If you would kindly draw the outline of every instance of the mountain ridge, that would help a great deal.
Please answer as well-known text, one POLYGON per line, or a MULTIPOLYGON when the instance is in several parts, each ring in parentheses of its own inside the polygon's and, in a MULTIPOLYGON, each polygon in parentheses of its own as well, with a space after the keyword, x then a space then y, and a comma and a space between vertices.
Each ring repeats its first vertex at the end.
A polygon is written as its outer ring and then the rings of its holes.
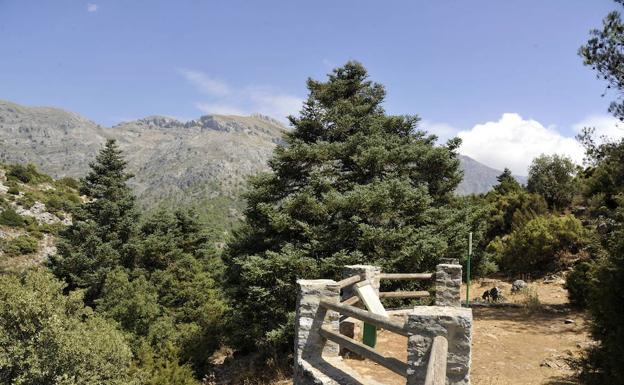
MULTIPOLYGON (((267 162, 276 144, 280 143, 287 128, 273 118, 257 114, 249 116, 223 115, 206 115, 184 122, 172 117, 156 115, 120 123, 106 128, 76 113, 52 107, 29 107, 0 100, 0 161, 11 163, 32 163, 55 178, 83 176, 102 145, 108 139, 116 139, 128 160, 129 170, 136 176, 129 181, 143 206, 149 208, 164 202, 169 204, 202 206, 205 215, 225 215, 233 221, 241 215, 244 206, 240 197, 248 176, 268 169, 267 162)), ((482 193, 492 188, 500 172, 463 155, 459 155, 465 178, 457 189, 458 194, 482 193)))

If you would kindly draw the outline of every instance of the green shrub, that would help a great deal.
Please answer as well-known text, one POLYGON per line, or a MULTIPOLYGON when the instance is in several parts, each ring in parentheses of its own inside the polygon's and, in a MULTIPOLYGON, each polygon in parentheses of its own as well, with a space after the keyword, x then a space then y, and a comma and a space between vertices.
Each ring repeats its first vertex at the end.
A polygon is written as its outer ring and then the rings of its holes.
POLYGON ((76 292, 67 295, 63 294, 64 284, 42 270, 28 272, 20 277, 9 274, 0 275, 0 383, 29 385, 46 384, 85 385, 118 385, 135 383, 129 374, 132 355, 123 335, 111 323, 96 315, 89 308, 85 308, 80 295, 76 292))
POLYGON ((38 172, 35 165, 31 164, 24 165, 18 164, 8 166, 8 171, 7 176, 9 180, 15 180, 19 181, 23 183, 33 183, 52 182, 52 178, 44 174, 38 172))
POLYGON ((58 216, 60 211, 64 211, 68 205, 68 204, 59 197, 55 195, 52 195, 47 198, 44 202, 46 208, 49 212, 54 214, 58 216))
POLYGON ((38 249, 38 243, 37 239, 29 235, 22 235, 4 242, 2 248, 6 255, 11 256, 16 256, 30 254, 35 253, 38 249))
POLYGON ((587 305, 591 288, 591 275, 595 262, 589 261, 580 261, 575 264, 573 271, 570 272, 566 278, 565 288, 567 289, 570 302, 573 306, 584 308, 587 305))
POLYGON ((26 225, 27 221, 12 208, 7 208, 0 213, 0 225, 3 225, 11 227, 22 227, 26 225))
POLYGON ((17 186, 15 185, 9 185, 9 187, 7 191, 7 193, 13 195, 17 195, 19 194, 19 190, 17 186))
POLYGON ((57 180, 55 184, 59 187, 64 187, 62 186, 68 187, 75 190, 79 190, 80 186, 80 182, 77 179, 69 177, 64 177, 58 180, 57 180))
POLYGON ((501 267, 509 272, 518 273, 544 272, 553 270, 561 267, 562 257, 568 254, 576 254, 590 243, 590 234, 573 214, 560 217, 550 216, 539 216, 514 229, 510 235, 503 241, 501 267))
POLYGON ((36 203, 36 199, 35 198, 31 192, 25 192, 23 196, 19 197, 16 199, 16 203, 17 203, 25 208, 30 208, 36 203))

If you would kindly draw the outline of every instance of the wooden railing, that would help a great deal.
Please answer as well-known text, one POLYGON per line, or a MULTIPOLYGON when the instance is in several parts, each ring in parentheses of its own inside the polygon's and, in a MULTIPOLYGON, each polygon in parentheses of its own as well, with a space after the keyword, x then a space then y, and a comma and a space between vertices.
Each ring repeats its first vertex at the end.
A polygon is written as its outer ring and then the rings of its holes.
POLYGON ((424 385, 445 385, 446 381, 446 373, 448 349, 448 341, 446 337, 442 336, 436 336, 433 341, 430 354, 427 368, 426 377, 424 385))
MULTIPOLYGON (((384 280, 428 280, 433 278, 433 273, 380 273, 380 279, 384 280)), ((379 295, 380 298, 425 298, 430 297, 430 293, 427 291, 396 291, 392 292, 380 292, 379 295)))
MULTIPOLYGON (((383 356, 370 347, 353 339, 323 327, 320 332, 323 337, 336 343, 343 347, 388 369, 404 377, 407 377, 407 364, 395 358, 383 356)), ((323 308, 335 311, 343 315, 349 316, 387 330, 404 336, 408 336, 408 331, 405 325, 391 320, 390 319, 359 308, 341 303, 336 303, 325 300, 321 300, 319 304, 323 308)))
MULTIPOLYGON (((432 273, 383 273, 379 275, 380 279, 393 280, 426 280, 434 278, 432 273)), ((379 292, 379 298, 426 298, 430 297, 430 293, 427 291, 395 291, 391 292, 379 292)), ((359 282, 364 279, 359 275, 354 275, 337 282, 340 289, 342 289, 359 282)), ((359 302, 359 297, 353 296, 341 302, 342 304, 349 305, 353 305, 359 302)))
POLYGON ((382 273, 380 275, 380 279, 397 280, 424 280, 431 279, 434 275, 431 273, 382 273))
MULTIPOLYGON (((319 305, 326 309, 335 311, 344 316, 351 317, 397 334, 408 337, 408 330, 406 325, 357 307, 353 306, 361 300, 355 295, 339 303, 322 299, 319 305)), ((325 338, 338 344, 343 347, 388 369, 402 376, 407 378, 407 364, 395 358, 383 356, 372 348, 360 342, 332 330, 327 327, 322 327, 319 332, 325 338)), ((441 365, 445 365, 441 379, 445 381, 446 359, 433 358, 434 347, 436 352, 443 350, 446 357, 447 343, 445 338, 443 342, 435 342, 429 364, 433 370, 432 378, 437 381, 441 365)), ((382 273, 378 278, 389 280, 426 280, 434 278, 432 273, 400 273, 394 274, 382 273)), ((393 292, 379 292, 379 298, 426 298, 430 296, 429 291, 393 291, 393 292)), ((346 278, 336 283, 341 290, 364 280, 362 276, 358 274, 346 278)), ((436 385, 445 383, 435 382, 427 383, 427 385, 436 385)))
POLYGON ((346 287, 356 283, 362 280, 362 277, 359 275, 355 275, 350 277, 349 277, 337 282, 338 285, 340 289, 342 289, 346 287))
POLYGON ((320 329, 320 334, 325 338, 337 343, 347 349, 363 357, 365 357, 378 364, 385 367, 398 374, 405 377, 407 376, 407 364, 395 358, 381 355, 372 348, 343 335, 335 332, 324 327, 320 329))
POLYGON ((341 314, 346 315, 384 329, 404 336, 408 336, 407 328, 401 323, 393 321, 386 317, 352 306, 341 303, 337 303, 321 300, 319 305, 326 309, 333 310, 341 314))

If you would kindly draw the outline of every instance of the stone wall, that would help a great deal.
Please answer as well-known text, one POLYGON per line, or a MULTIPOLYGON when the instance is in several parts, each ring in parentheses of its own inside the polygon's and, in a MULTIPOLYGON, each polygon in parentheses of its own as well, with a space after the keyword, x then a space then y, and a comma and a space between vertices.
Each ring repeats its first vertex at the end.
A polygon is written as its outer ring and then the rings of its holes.
POLYGON ((435 279, 435 288, 436 292, 435 303, 436 306, 461 306, 460 292, 462 279, 462 266, 458 264, 447 264, 443 263, 436 266, 435 279))
POLYGON ((295 351, 294 384, 305 384, 309 382, 308 374, 303 369, 305 361, 317 360, 324 356, 330 357, 337 356, 339 347, 336 343, 328 341, 319 334, 320 327, 326 326, 338 332, 338 313, 319 307, 321 298, 338 303, 340 290, 335 280, 320 280, 297 280, 298 292, 295 327, 295 351))
POLYGON ((408 326, 410 335, 408 339, 408 356, 407 360, 408 366, 408 385, 421 385, 425 380, 429 355, 434 337, 441 335, 448 339, 447 385, 470 385, 469 375, 471 360, 471 346, 472 310, 467 308, 443 306, 417 306, 412 313, 408 315, 408 326))

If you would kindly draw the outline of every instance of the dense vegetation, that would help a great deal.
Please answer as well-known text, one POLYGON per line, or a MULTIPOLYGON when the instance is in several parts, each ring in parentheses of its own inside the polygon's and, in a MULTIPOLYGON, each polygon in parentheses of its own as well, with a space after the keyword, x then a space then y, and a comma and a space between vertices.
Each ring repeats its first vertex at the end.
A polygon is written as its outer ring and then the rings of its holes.
MULTIPOLYGON (((538 275, 572 269, 566 282, 574 305, 588 308, 593 317, 592 332, 599 344, 586 353, 580 377, 587 383, 607 384, 623 377, 624 324, 621 313, 624 270, 624 141, 596 143, 590 129, 578 138, 587 149, 587 165, 582 170, 565 157, 543 155, 533 160, 526 187, 518 183, 507 168, 498 178, 498 184, 489 193, 459 198, 453 193, 462 177, 457 154, 459 138, 438 146, 436 137, 418 129, 418 116, 390 116, 383 110, 384 87, 369 80, 365 68, 355 61, 331 72, 326 82, 308 80, 309 95, 298 117, 289 117, 294 130, 288 132, 269 163, 271 170, 250 180, 244 220, 223 249, 217 246, 215 231, 192 211, 162 209, 142 213, 127 183, 131 177, 116 142, 110 140, 98 154, 86 178, 53 180, 30 165, 3 165, 7 193, 0 196, 0 227, 18 235, 0 239, 0 262, 37 252, 45 235, 57 236, 58 253, 44 265, 26 269, 4 268, 0 274, 0 378, 3 383, 38 384, 195 384, 215 374, 211 355, 224 345, 265 363, 290 357, 297 278, 339 278, 343 264, 379 264, 386 272, 431 270, 441 257, 455 257, 465 262, 467 233, 473 232, 476 249, 471 274, 482 275, 500 271, 510 276, 528 273, 538 275), (17 211, 40 205, 58 220, 49 225, 17 211)), ((580 51, 589 63, 607 58, 594 55, 593 40, 580 51)), ((606 35, 596 32, 596 39, 613 38, 613 31, 606 35)), ((620 19, 610 14, 607 29, 620 19)), ((598 71, 613 70, 605 64, 598 71)))
MULTIPOLYGON (((624 298, 622 294, 624 287, 624 139, 616 140, 601 137, 603 143, 596 143, 592 129, 586 129, 578 138, 585 146, 588 167, 584 170, 582 195, 586 208, 586 222, 598 232, 597 242, 591 249, 591 258, 579 263, 568 277, 568 286, 573 302, 580 306, 587 306, 592 318, 591 332, 597 344, 589 349, 581 364, 580 379, 585 384, 610 384, 621 383, 624 376, 624 298)), ((624 121, 624 104, 621 97, 624 86, 624 70, 622 66, 624 55, 624 24, 618 11, 613 11, 604 19, 602 30, 592 30, 590 40, 579 50, 585 64, 592 67, 597 73, 598 78, 609 81, 608 88, 615 88, 619 98, 611 104, 609 109, 620 121, 624 121)), ((624 0, 615 0, 623 6, 624 0)))

